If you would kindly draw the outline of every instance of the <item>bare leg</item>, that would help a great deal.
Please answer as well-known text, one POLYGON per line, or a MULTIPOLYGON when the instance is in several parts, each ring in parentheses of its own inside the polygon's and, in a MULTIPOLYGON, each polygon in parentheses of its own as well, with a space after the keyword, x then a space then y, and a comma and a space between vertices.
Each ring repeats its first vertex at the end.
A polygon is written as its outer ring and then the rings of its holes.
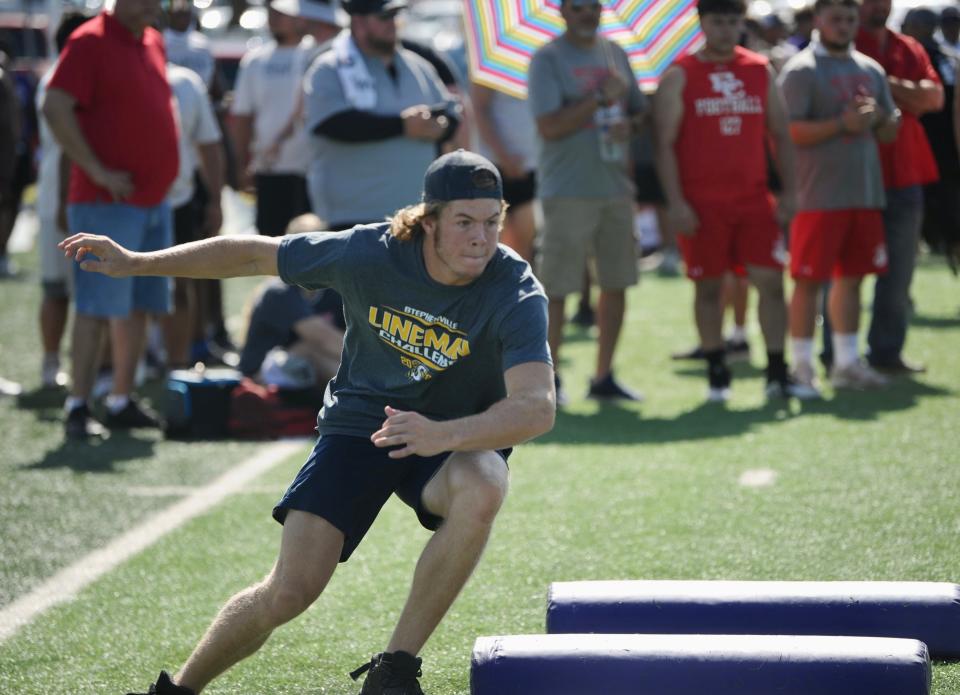
POLYGON ((782 352, 784 348, 787 319, 787 312, 784 293, 782 270, 752 266, 748 268, 749 279, 757 289, 759 297, 758 315, 767 350, 771 352, 782 352))
POLYGON ((106 320, 87 315, 77 314, 74 321, 71 350, 72 366, 72 381, 71 396, 89 400, 96 378, 97 370, 99 366, 107 324, 106 320))
POLYGON ((730 273, 725 276, 724 289, 724 296, 721 303, 723 307, 731 306, 733 310, 735 326, 742 327, 746 325, 748 307, 749 291, 749 280, 730 273))
POLYGON ((846 334, 857 334, 859 326, 860 306, 860 286, 862 281, 861 277, 834 278, 828 301, 828 310, 831 323, 835 333, 846 334))
POLYGON ((111 391, 112 395, 130 395, 133 390, 136 367, 144 347, 146 334, 146 315, 139 311, 133 311, 127 319, 110 319, 110 329, 113 365, 113 386, 111 391))
POLYGON ((795 285, 789 309, 789 319, 791 336, 796 339, 813 339, 819 303, 819 296, 822 286, 820 282, 797 279, 795 285))
POLYGON ((416 655, 426 642, 450 607, 469 578, 481 555, 508 487, 508 470, 503 460, 494 451, 454 453, 424 490, 422 498, 427 509, 444 518, 443 524, 427 544, 418 562, 409 596, 387 648, 388 652, 403 651, 416 655))
POLYGON ((266 641, 274 629, 297 616, 313 603, 324 589, 336 568, 343 545, 344 535, 322 518, 309 513, 291 510, 285 520, 279 557, 273 569, 263 582, 250 587, 233 596, 221 610, 175 679, 176 683, 190 688, 199 693, 208 683, 233 665, 256 652, 266 641))
POLYGON ((190 347, 195 333, 196 317, 198 312, 197 285, 198 281, 184 278, 177 278, 175 282, 174 299, 174 313, 160 318, 163 333, 168 365, 172 367, 185 367, 190 365, 190 347))
POLYGON ((69 299, 65 297, 47 297, 42 300, 40 315, 40 323, 42 344, 45 355, 59 355, 63 336, 65 332, 69 309, 69 299))
POLYGON ((501 240, 517 252, 523 259, 532 264, 534 259, 534 242, 536 231, 535 224, 534 207, 532 203, 528 203, 519 206, 510 208, 503 229, 501 240))
POLYGON ((721 299, 723 291, 724 279, 719 277, 699 280, 695 282, 694 316, 700 339, 701 346, 704 352, 712 352, 723 348, 722 324, 723 320, 723 305, 721 299))
POLYGON ((611 373, 613 358, 622 327, 625 310, 625 290, 601 290, 597 304, 598 346, 595 381, 599 381, 611 373))
POLYGON ((562 344, 564 323, 565 319, 564 313, 565 303, 565 296, 558 298, 550 298, 548 306, 548 317, 549 321, 548 332, 548 342, 555 370, 559 370, 559 351, 562 344))

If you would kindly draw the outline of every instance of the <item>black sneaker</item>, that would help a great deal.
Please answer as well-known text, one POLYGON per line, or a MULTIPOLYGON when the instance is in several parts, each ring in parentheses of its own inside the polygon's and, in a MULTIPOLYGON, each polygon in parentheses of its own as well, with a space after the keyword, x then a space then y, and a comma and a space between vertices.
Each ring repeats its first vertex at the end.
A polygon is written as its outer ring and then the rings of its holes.
POLYGON ((131 397, 125 407, 117 412, 108 411, 105 421, 109 427, 119 429, 144 428, 161 428, 162 424, 159 415, 148 407, 141 405, 131 397))
POLYGON ((367 674, 359 695, 424 695, 417 679, 422 675, 421 666, 422 660, 406 652, 399 651, 391 653, 387 652, 374 655, 370 661, 349 674, 355 682, 363 673, 367 674))
POLYGON ((745 340, 737 340, 727 339, 725 342, 725 352, 727 360, 731 362, 738 362, 749 361, 750 357, 750 350, 749 343, 745 340))
POLYGON ((706 358, 702 347, 698 346, 697 347, 684 351, 678 352, 671 354, 671 359, 679 361, 682 360, 702 360, 706 358))
POLYGON ((603 400, 613 400, 642 401, 644 397, 640 393, 626 387, 615 380, 612 371, 606 377, 598 381, 591 381, 588 392, 588 398, 603 400))
POLYGON ((92 437, 103 437, 107 435, 107 429, 91 415, 89 408, 85 403, 70 410, 66 417, 65 426, 65 434, 68 439, 81 441, 86 440, 92 437))
POLYGON ((732 375, 730 370, 723 361, 721 356, 721 361, 715 361, 708 364, 707 374, 708 376, 708 390, 707 401, 715 403, 722 403, 729 400, 731 393, 731 387, 732 375))
POLYGON ((129 693, 126 695, 196 695, 192 689, 174 684, 165 670, 161 672, 155 684, 151 684, 147 693, 129 693))

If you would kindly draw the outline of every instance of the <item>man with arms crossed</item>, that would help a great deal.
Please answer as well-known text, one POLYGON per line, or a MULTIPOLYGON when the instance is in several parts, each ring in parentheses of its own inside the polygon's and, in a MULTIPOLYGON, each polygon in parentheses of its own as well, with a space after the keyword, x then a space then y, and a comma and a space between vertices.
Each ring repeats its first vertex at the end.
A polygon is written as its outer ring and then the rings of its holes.
POLYGON ((353 675, 368 671, 361 694, 421 695, 417 654, 449 608, 478 561, 508 486, 506 459, 510 447, 550 430, 555 412, 552 367, 546 342, 547 301, 529 266, 497 241, 504 214, 500 174, 485 158, 461 150, 438 159, 426 172, 422 204, 401 209, 390 221, 337 233, 292 235, 279 239, 260 237, 219 237, 149 254, 130 253, 106 238, 82 233, 63 241, 62 248, 81 262, 81 268, 116 275, 175 275, 187 277, 223 277, 268 274, 309 289, 333 287, 343 296, 347 329, 341 369, 329 385, 318 423, 320 437, 311 456, 272 513, 284 525, 279 560, 265 580, 230 598, 183 668, 172 680, 163 672, 151 692, 158 695, 199 693, 213 678, 260 647, 275 628, 300 614, 318 598, 339 562, 347 560, 389 496, 394 492, 416 511, 421 524, 436 531, 420 557, 408 599, 387 649, 353 675))
POLYGON ((789 380, 784 355, 786 316, 782 271, 785 250, 780 226, 788 224, 795 207, 794 156, 781 95, 768 59, 738 46, 746 11, 745 0, 699 0, 698 10, 706 44, 703 49, 676 62, 663 76, 654 103, 658 169, 668 203, 667 220, 680 235, 679 240, 690 279, 696 283, 694 313, 707 366, 710 402, 728 399, 731 373, 726 364, 722 331, 724 274, 743 266, 759 294, 759 318, 767 347, 767 397, 806 396, 789 380), (777 169, 784 184, 778 206, 767 187, 766 142, 773 143, 777 169))
POLYGON ((881 65, 852 48, 859 19, 860 0, 816 0, 815 19, 820 38, 790 60, 779 78, 788 109, 791 136, 797 147, 799 210, 790 229, 791 273, 796 282, 790 308, 790 322, 796 382, 816 391, 813 363, 813 337, 819 294, 825 283, 833 279, 827 308, 833 327, 834 362, 830 380, 836 388, 871 388, 885 385, 886 379, 858 359, 857 337, 860 309, 860 285, 865 274, 884 272, 887 264, 882 215, 885 199, 876 141, 891 142, 896 136, 900 117, 893 100, 881 65))

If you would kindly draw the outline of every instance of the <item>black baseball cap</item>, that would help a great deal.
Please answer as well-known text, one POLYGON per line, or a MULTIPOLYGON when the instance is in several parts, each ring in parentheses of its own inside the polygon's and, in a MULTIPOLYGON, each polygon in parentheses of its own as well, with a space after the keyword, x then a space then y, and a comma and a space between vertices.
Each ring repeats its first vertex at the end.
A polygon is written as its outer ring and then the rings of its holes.
POLYGON ((344 0, 342 4, 343 9, 350 15, 366 15, 377 14, 400 10, 406 8, 408 4, 407 0, 344 0))
POLYGON ((427 169, 424 180, 423 202, 444 202, 467 199, 490 199, 501 200, 503 196, 503 188, 501 176, 496 167, 485 157, 462 149, 458 149, 435 160, 427 169))

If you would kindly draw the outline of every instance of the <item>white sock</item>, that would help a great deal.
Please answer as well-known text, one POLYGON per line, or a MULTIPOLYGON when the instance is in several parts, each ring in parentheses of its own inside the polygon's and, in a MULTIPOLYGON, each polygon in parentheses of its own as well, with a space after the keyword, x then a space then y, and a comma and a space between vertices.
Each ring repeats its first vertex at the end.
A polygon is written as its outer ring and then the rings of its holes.
POLYGON ((791 341, 794 365, 798 365, 802 364, 812 366, 813 362, 814 340, 811 338, 792 338, 791 341))
POLYGON ((76 408, 86 404, 86 399, 81 397, 67 396, 65 403, 65 410, 68 414, 76 408))
POLYGON ((834 363, 838 368, 842 368, 851 365, 859 360, 858 345, 858 337, 856 333, 847 334, 835 333, 832 334, 832 339, 834 354, 834 363))
POLYGON ((738 343, 746 341, 746 333, 745 326, 736 325, 733 329, 727 338, 732 342, 736 342, 738 343))
POLYGON ((123 410, 128 404, 130 400, 128 395, 120 395, 110 394, 106 397, 105 402, 106 406, 111 413, 115 414, 123 410))

